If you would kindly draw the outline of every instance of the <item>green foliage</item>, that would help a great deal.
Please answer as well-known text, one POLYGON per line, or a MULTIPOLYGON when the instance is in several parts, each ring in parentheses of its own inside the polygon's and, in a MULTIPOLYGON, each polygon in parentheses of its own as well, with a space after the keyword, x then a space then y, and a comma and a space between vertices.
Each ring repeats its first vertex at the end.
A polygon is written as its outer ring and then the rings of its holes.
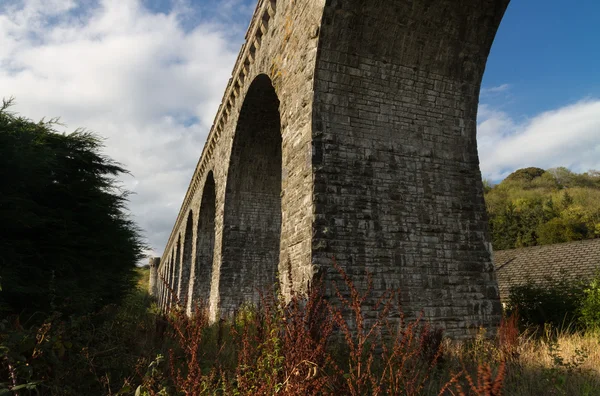
POLYGON ((120 306, 108 305, 98 312, 88 315, 65 317, 55 312, 38 324, 30 324, 38 320, 22 322, 16 316, 0 321, 0 356, 0 391, 32 390, 20 394, 88 395, 115 394, 128 379, 137 376, 137 365, 146 365, 154 358, 153 354, 160 350, 162 341, 156 331, 156 315, 152 313, 150 296, 140 287, 130 292, 120 306))
POLYGON ((89 132, 78 130, 70 134, 60 134, 55 131, 56 120, 35 122, 9 112, 11 101, 5 101, 0 110, 0 179, 4 185, 0 197, 0 238, 2 290, 0 294, 0 309, 8 314, 59 311, 66 315, 74 313, 85 313, 121 299, 134 285, 135 263, 141 259, 143 247, 138 229, 126 214, 127 192, 120 190, 115 177, 128 172, 111 159, 101 153, 102 145, 100 138, 89 132))
POLYGON ((574 173, 565 168, 556 168, 545 171, 539 168, 527 168, 517 170, 498 185, 485 187, 485 197, 494 249, 500 250, 572 241, 600 237, 600 173, 596 171, 579 174, 574 173))
POLYGON ((508 305, 508 312, 518 312, 521 324, 524 328, 532 326, 542 327, 549 325, 556 327, 562 327, 570 325, 577 322, 580 308, 584 295, 584 285, 581 283, 572 284, 563 280, 556 281, 549 279, 543 285, 530 282, 523 285, 511 287, 508 305))
POLYGON ((581 303, 580 316, 580 321, 586 328, 594 330, 600 330, 600 273, 588 285, 584 290, 584 295, 581 303))
POLYGON ((523 285, 511 287, 508 308, 509 313, 517 312, 523 328, 534 326, 541 328, 548 326, 559 328, 568 327, 573 330, 580 329, 591 331, 600 329, 600 274, 593 279, 589 281, 568 282, 563 279, 557 280, 549 279, 543 284, 536 284, 530 281, 523 285))

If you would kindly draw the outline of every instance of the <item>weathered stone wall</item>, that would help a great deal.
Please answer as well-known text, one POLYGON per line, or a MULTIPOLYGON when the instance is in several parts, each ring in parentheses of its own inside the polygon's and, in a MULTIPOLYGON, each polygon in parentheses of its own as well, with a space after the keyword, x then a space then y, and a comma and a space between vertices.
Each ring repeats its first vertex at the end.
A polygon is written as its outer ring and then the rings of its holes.
POLYGON ((426 318, 445 326, 449 334, 461 335, 467 327, 497 323, 500 313, 497 287, 490 256, 489 238, 476 141, 476 119, 479 90, 487 57, 507 0, 464 1, 446 0, 426 1, 330 0, 324 10, 315 82, 313 129, 315 182, 315 218, 312 261, 328 269, 333 255, 356 280, 367 270, 373 274, 376 295, 389 288, 401 290, 404 312, 414 315, 423 309, 426 318))
POLYGON ((151 296, 158 297, 159 293, 159 288, 158 271, 160 264, 160 258, 150 258, 149 263, 149 289, 148 291, 151 296))
MULTIPOLYGON (((373 274, 377 294, 388 288, 401 288, 404 307, 411 314, 423 310, 427 318, 446 328, 449 334, 463 337, 472 326, 496 324, 499 315, 498 291, 491 261, 476 142, 476 119, 479 89, 490 46, 509 0, 333 0, 303 1, 260 1, 216 118, 165 251, 161 272, 190 310, 193 298, 208 298, 212 319, 245 301, 256 301, 256 289, 273 283, 278 272, 283 291, 304 290, 316 271, 330 272, 332 256, 360 283, 366 269, 373 274)), ((163 291, 162 306, 168 306, 173 299, 163 291)))

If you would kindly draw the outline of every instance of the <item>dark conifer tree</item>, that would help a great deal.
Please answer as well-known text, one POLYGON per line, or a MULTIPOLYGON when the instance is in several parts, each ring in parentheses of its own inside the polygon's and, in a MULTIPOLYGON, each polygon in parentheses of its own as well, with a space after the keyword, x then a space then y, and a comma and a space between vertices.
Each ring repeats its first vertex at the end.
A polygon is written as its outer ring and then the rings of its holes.
POLYGON ((128 172, 119 164, 101 153, 103 147, 101 139, 95 134, 82 130, 67 134, 56 133, 57 120, 34 122, 9 111, 11 100, 4 102, 0 110, 0 282, 0 308, 4 314, 58 311, 68 314, 88 312, 106 304, 119 301, 134 284, 134 267, 141 258, 144 248, 139 229, 128 216, 126 207, 128 193, 120 189, 116 177, 128 172))

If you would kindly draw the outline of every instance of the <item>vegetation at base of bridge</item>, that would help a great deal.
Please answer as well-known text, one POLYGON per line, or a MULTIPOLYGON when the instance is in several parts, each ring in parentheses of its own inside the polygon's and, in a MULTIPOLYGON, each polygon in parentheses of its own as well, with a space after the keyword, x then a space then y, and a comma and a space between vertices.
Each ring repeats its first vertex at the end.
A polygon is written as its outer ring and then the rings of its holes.
POLYGON ((526 168, 515 171, 495 187, 484 181, 485 197, 494 249, 500 250, 573 241, 600 237, 600 172, 594 170, 580 174, 574 173, 564 167, 545 170, 538 168, 526 168))
POLYGON ((190 318, 177 304, 168 312, 161 312, 147 293, 148 270, 138 270, 143 283, 118 306, 112 305, 86 316, 50 316, 41 324, 32 325, 16 320, 3 320, 0 344, 4 357, 0 364, 0 390, 13 387, 13 394, 85 395, 251 395, 311 395, 326 394, 371 395, 528 395, 542 393, 554 395, 596 395, 600 385, 600 329, 567 327, 520 328, 518 315, 507 316, 495 336, 481 330, 473 340, 461 343, 445 339, 442 332, 432 328, 422 319, 404 320, 401 327, 394 326, 389 318, 403 318, 392 292, 377 303, 379 315, 374 324, 362 321, 369 290, 356 290, 351 280, 346 277, 337 301, 325 301, 317 285, 306 298, 294 297, 286 308, 273 293, 265 293, 259 307, 242 307, 232 319, 210 324, 205 310, 198 305, 190 318), (345 309, 354 313, 346 321, 339 313, 345 309))

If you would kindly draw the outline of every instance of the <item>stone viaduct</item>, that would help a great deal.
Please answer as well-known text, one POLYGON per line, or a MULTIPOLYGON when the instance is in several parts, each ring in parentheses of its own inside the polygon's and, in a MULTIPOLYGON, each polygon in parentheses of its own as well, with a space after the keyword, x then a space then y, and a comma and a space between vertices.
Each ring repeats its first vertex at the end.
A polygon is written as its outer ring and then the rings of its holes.
MULTIPOLYGON (((481 82, 491 45, 509 0, 259 0, 226 91, 157 270, 189 311, 193 300, 207 301, 213 320, 245 302, 256 302, 258 290, 279 282, 285 294, 292 288, 303 292, 318 272, 334 277, 332 257, 361 285, 368 270, 373 276, 375 294, 389 288, 400 288, 404 311, 409 315, 424 311, 425 317, 454 337, 465 337, 473 327, 494 325, 500 318, 498 288, 492 262, 476 139, 476 118, 481 82)), ((173 303, 163 283, 157 282, 156 293, 163 308, 173 303)))

